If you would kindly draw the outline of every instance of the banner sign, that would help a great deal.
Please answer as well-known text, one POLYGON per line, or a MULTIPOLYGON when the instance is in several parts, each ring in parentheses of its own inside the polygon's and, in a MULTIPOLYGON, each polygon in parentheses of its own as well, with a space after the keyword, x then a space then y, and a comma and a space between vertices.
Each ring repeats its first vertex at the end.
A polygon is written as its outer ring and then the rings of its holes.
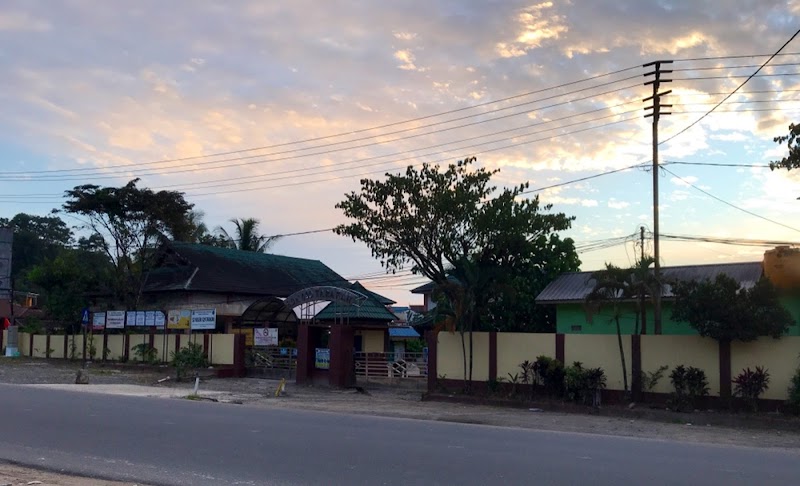
POLYGON ((146 312, 144 311, 136 311, 135 316, 135 325, 138 327, 144 327, 146 323, 146 312))
POLYGON ((170 329, 190 329, 191 319, 192 314, 191 310, 168 310, 168 319, 167 327, 170 329))
POLYGON ((154 327, 155 325, 155 320, 156 312, 154 311, 145 311, 145 326, 150 327, 154 327))
POLYGON ((316 348, 315 359, 315 369, 330 369, 330 348, 316 348))
POLYGON ((106 329, 122 329, 125 327, 125 323, 126 315, 125 311, 107 311, 106 316, 106 321, 105 325, 106 329))
POLYGON ((126 313, 125 322, 127 327, 135 327, 136 325, 136 312, 134 311, 127 311, 126 313))
POLYGON ((155 311, 155 327, 160 328, 164 328, 166 319, 164 313, 160 311, 155 311))
POLYGON ((94 312, 92 318, 92 329, 96 331, 100 330, 101 332, 105 328, 106 322, 106 312, 94 312))
POLYGON ((191 330, 214 330, 216 327, 216 309, 204 309, 200 310, 191 310, 191 330))
POLYGON ((254 328, 254 341, 256 346, 278 346, 278 328, 254 328))

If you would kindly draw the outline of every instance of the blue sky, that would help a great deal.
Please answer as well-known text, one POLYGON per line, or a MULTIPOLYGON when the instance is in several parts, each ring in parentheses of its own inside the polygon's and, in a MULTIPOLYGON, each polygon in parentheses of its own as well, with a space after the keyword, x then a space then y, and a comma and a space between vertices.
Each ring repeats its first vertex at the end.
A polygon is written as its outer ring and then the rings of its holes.
MULTIPOLYGON (((681 131, 731 91, 766 57, 687 61, 696 58, 772 53, 800 26, 800 7, 781 1, 708 1, 478 2, 444 1, 377 2, 144 1, 134 2, 8 0, 0 4, 0 155, 5 175, 0 181, 0 217, 22 211, 43 214, 60 205, 62 191, 83 183, 119 185, 138 175, 148 187, 183 190, 213 228, 233 217, 260 217, 265 234, 274 234, 328 228, 344 221, 334 206, 365 172, 398 170, 410 163, 459 159, 477 152, 480 166, 501 169, 497 183, 543 187, 650 161, 650 124, 643 116, 643 62, 673 58, 673 114, 661 119, 662 140, 681 131), (468 107, 450 115, 301 144, 291 142, 347 133, 468 107), (555 89, 548 88, 627 68, 623 72, 555 89), (219 157, 212 154, 273 146, 219 157), (141 164, 189 157, 193 159, 146 165, 141 164)), ((782 56, 713 114, 660 149, 662 160, 701 163, 765 164, 786 152, 772 141, 800 112, 800 55, 782 56)), ((578 244, 636 233, 642 224, 652 229, 651 172, 634 169, 540 192, 542 200, 577 218, 569 234, 578 244)), ((772 172, 760 168, 668 165, 670 171, 723 200, 788 226, 800 227, 800 173, 772 172)), ((659 176, 663 233, 799 241, 798 231, 752 216, 710 198, 665 171, 659 176)), ((329 233, 286 238, 274 246, 277 253, 320 259, 347 278, 381 271, 365 247, 329 233)), ((662 260, 665 265, 760 259, 764 249, 663 241, 662 260)), ((634 248, 629 244, 582 254, 585 269, 596 269, 608 261, 624 266, 632 261, 634 248)), ((420 300, 407 293, 416 279, 371 279, 372 287, 404 304, 420 300)), ((800 40, 787 46, 786 53, 800 52, 800 40)))

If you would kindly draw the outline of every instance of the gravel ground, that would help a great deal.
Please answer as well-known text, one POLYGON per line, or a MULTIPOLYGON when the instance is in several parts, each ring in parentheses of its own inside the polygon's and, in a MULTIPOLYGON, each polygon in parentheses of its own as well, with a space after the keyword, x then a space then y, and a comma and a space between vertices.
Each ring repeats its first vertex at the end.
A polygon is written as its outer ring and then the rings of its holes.
MULTIPOLYGON (((39 470, 7 463, 0 462, 0 486, 14 486, 29 485, 52 486, 121 486, 132 485, 136 483, 128 483, 91 479, 93 478, 80 477, 39 470)), ((144 486, 141 482, 138 486, 144 486)))
MULTIPOLYGON (((409 419, 418 419, 584 433, 640 437, 749 446, 800 449, 800 428, 775 427, 770 429, 738 428, 715 426, 703 423, 708 414, 660 414, 659 421, 592 414, 565 413, 471 405, 421 401, 422 381, 410 386, 392 386, 373 383, 363 384, 366 393, 349 390, 335 390, 325 387, 298 386, 287 382, 284 395, 276 399, 274 394, 279 382, 275 380, 245 378, 241 379, 206 379, 201 382, 199 395, 212 400, 266 408, 300 409, 339 413, 364 414, 409 419)), ((131 388, 146 396, 185 397, 192 393, 192 383, 156 382, 173 372, 168 368, 145 371, 130 367, 117 369, 100 365, 89 366, 90 385, 71 385, 74 389, 107 393, 131 393, 131 388), (145 387, 91 387, 97 385, 149 385, 145 387)), ((0 359, 0 382, 22 384, 73 384, 79 364, 19 359, 0 359)))

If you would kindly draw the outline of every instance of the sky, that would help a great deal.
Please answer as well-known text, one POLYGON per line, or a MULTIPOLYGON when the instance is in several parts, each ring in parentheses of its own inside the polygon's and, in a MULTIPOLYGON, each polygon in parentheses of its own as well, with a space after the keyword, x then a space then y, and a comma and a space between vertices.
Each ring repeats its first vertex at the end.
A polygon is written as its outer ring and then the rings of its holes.
MULTIPOLYGON (((665 164, 658 177, 662 234, 800 242, 800 172, 765 170, 764 165, 787 154, 787 148, 772 141, 800 116, 800 53, 799 38, 717 109, 685 131, 737 87, 800 28, 800 3, 771 0, 677 1, 612 0, 544 2, 494 1, 317 2, 201 1, 4 0, 0 10, 0 218, 22 212, 45 214, 62 205, 64 191, 80 184, 119 185, 140 176, 140 186, 184 191, 212 229, 234 218, 258 217, 267 235, 326 229, 346 221, 335 205, 365 177, 377 178, 423 162, 446 164, 475 154, 479 167, 501 170, 494 178, 499 187, 529 182, 531 190, 558 185, 529 195, 576 219, 568 235, 582 250, 582 270, 632 263, 637 249, 623 237, 653 228, 652 171, 643 167, 598 174, 652 162, 651 119, 644 116, 649 93, 643 63, 673 59, 663 102, 674 106, 659 122, 660 158, 665 164)), ((365 246, 329 232, 285 237, 274 244, 274 253, 321 260, 346 278, 361 277, 368 287, 405 305, 422 301, 407 291, 425 279, 405 275, 386 277, 365 246)), ((662 240, 661 263, 667 265, 761 260, 765 248, 662 240)))

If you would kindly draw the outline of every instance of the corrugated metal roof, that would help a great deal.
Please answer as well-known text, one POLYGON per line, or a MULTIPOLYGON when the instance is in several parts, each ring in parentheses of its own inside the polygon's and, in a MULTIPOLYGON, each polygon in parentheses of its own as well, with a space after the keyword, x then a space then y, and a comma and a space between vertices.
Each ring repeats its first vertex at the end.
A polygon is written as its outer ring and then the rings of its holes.
MULTIPOLYGON (((762 262, 752 262, 694 265, 667 267, 661 267, 662 279, 666 281, 677 280, 700 280, 713 279, 720 274, 725 274, 732 278, 745 288, 753 286, 761 277, 763 272, 762 262)), ((563 274, 550 283, 536 298, 536 303, 553 303, 583 301, 593 288, 595 283, 591 272, 580 272, 563 274)), ((664 290, 664 297, 672 297, 668 284, 664 290)))
POLYGON ((393 303, 395 302, 378 294, 365 289, 358 281, 350 285, 351 290, 362 293, 367 298, 358 305, 350 305, 331 303, 315 315, 316 320, 330 320, 346 318, 364 320, 393 321, 397 318, 384 304, 385 301, 393 303))
POLYGON ((389 327, 389 336, 399 338, 420 338, 420 334, 411 327, 389 327))

